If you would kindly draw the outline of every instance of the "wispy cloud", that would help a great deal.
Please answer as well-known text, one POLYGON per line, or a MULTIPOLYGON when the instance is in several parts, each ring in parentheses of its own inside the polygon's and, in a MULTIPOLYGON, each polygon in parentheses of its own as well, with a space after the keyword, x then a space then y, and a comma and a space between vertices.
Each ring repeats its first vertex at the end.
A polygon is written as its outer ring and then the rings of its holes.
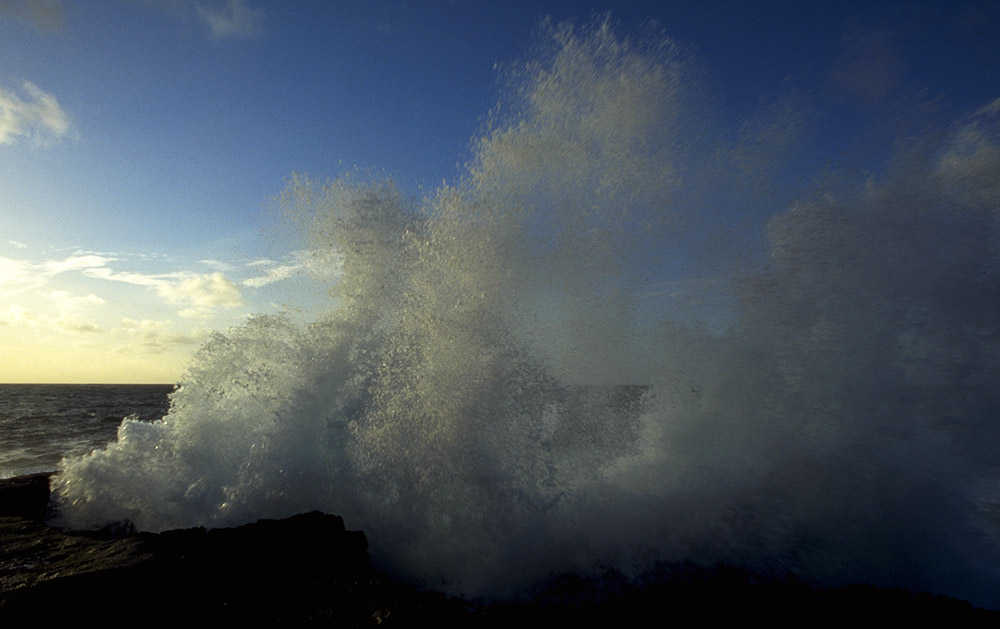
POLYGON ((1000 181, 995 174, 1000 171, 1000 99, 996 99, 978 110, 959 124, 946 145, 947 150, 941 155, 937 164, 936 174, 941 177, 943 185, 954 191, 953 198, 969 204, 974 207, 991 207, 1000 196, 1000 181))
POLYGON ((49 276, 71 271, 82 271, 86 272, 96 269, 106 268, 108 263, 116 261, 118 258, 94 254, 83 254, 85 255, 74 254, 62 260, 51 260, 41 263, 40 267, 43 270, 44 274, 49 276))
POLYGON ((223 3, 201 3, 196 6, 198 18, 211 29, 211 37, 218 40, 229 38, 250 38, 258 36, 263 33, 263 10, 249 6, 244 0, 228 0, 223 3))
POLYGON ((220 260, 212 259, 204 259, 197 261, 200 263, 222 272, 231 272, 235 267, 231 264, 220 260))
POLYGON ((28 248, 28 245, 14 240, 8 240, 8 243, 16 248, 20 249, 24 249, 28 248))
POLYGON ((179 275, 175 273, 163 274, 148 274, 133 272, 117 272, 106 266, 96 266, 81 269, 82 273, 88 277, 126 283, 136 285, 154 287, 158 287, 170 281, 179 275))
POLYGON ((93 277, 99 277, 110 270, 107 265, 118 258, 92 254, 78 255, 74 254, 61 260, 50 260, 39 262, 0 257, 0 296, 10 296, 38 289, 45 285, 51 277, 67 272, 78 271, 93 277))
POLYGON ((267 259, 256 260, 247 264, 257 275, 243 280, 242 285, 253 288, 260 288, 289 278, 303 271, 307 267, 302 260, 302 256, 293 254, 293 260, 282 263, 267 259))
POLYGON ((19 138, 28 138, 40 145, 69 136, 73 128, 69 116, 61 107, 56 98, 29 81, 23 81, 22 88, 23 98, 14 92, 0 88, 0 144, 15 144, 19 138))
POLYGON ((997 98, 987 105, 981 108, 975 112, 974 117, 982 117, 994 115, 1000 112, 1000 98, 997 98))
MULTIPOLYGON (((111 265, 124 259, 104 254, 79 252, 65 258, 36 262, 0 257, 0 296, 11 296, 41 289, 54 276, 66 273, 77 272, 88 278, 117 282, 156 289, 156 293, 169 304, 188 306, 180 315, 188 318, 204 318, 212 313, 214 308, 230 308, 243 306, 244 302, 239 286, 219 271, 208 274, 174 271, 163 273, 145 273, 133 271, 117 271, 111 265)), ((49 299, 64 298, 65 294, 55 291, 46 295, 49 299)))

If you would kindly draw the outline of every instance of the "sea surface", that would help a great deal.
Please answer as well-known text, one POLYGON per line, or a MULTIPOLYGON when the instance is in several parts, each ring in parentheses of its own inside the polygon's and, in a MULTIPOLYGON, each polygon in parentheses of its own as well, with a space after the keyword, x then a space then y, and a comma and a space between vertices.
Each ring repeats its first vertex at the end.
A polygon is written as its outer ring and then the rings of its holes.
POLYGON ((174 385, 121 385, 99 384, 76 385, 60 384, 0 384, 0 479, 36 472, 55 471, 63 457, 77 457, 103 447, 116 439, 118 428, 125 417, 132 416, 144 420, 156 420, 164 416, 169 408, 168 394, 174 389, 174 385))

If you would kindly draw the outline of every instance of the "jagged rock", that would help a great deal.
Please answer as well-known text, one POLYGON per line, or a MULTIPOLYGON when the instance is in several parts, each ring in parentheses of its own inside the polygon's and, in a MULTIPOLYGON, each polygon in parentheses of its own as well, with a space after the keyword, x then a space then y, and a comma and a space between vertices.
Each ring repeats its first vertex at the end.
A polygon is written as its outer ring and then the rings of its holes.
POLYGON ((6 479, 0 479, 0 517, 18 517, 38 521, 45 520, 50 493, 49 486, 50 473, 39 473, 6 479))
POLYGON ((114 539, 106 532, 59 532, 40 523, 16 518, 0 518, 0 617, 30 616, 45 608, 47 618, 61 614, 79 618, 84 611, 97 613, 109 607, 142 614, 156 608, 161 617, 185 616, 196 612, 199 616, 254 619, 301 618, 311 610, 328 609, 345 588, 368 575, 367 541, 363 533, 346 531, 341 517, 315 512, 280 520, 265 520, 231 529, 184 529, 157 534, 139 533, 114 539))
MULTIPOLYGON (((305 619, 335 608, 356 583, 369 581, 367 537, 361 532, 347 531, 341 517, 313 511, 282 520, 264 520, 233 528, 208 530, 200 528, 154 533, 137 533, 128 526, 109 527, 99 531, 60 531, 44 525, 49 497, 48 473, 0 480, 0 602, 0 619, 77 619, 112 609, 142 618, 154 611, 158 620, 188 618, 190 614, 252 620, 305 619)), ((341 616, 369 619, 376 607, 371 608, 341 609, 341 616)))
MULTIPOLYGON (((126 527, 95 532, 66 532, 49 528, 41 520, 0 516, 0 627, 17 621, 45 624, 94 618, 116 618, 135 625, 223 621, 259 624, 320 623, 341 627, 386 626, 409 627, 530 627, 551 626, 596 627, 670 623, 693 617, 731 622, 766 618, 770 624, 799 626, 805 622, 853 621, 860 618, 898 622, 928 621, 997 627, 998 614, 955 599, 863 586, 818 591, 796 581, 761 581, 743 571, 726 568, 671 568, 636 582, 612 571, 602 577, 555 576, 548 586, 521 601, 485 603, 452 598, 406 585, 370 569, 364 533, 347 531, 341 517, 315 512, 280 520, 268 520, 229 529, 184 529, 157 534, 132 532, 126 527)), ((0 482, 0 504, 11 494, 18 503, 5 507, 21 515, 38 515, 38 489, 7 494, 8 487, 40 487, 38 477, 16 482, 0 482)))

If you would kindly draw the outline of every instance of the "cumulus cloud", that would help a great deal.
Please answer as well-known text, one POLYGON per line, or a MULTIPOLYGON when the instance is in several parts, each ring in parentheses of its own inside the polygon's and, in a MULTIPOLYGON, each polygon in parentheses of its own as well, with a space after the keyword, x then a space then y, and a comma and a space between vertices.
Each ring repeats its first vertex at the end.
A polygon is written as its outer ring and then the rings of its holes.
POLYGON ((80 313, 86 306, 101 305, 105 300, 91 293, 85 296, 75 295, 67 291, 52 291, 42 295, 55 302, 56 312, 55 316, 41 312, 15 304, 9 306, 0 313, 0 324, 49 330, 90 333, 100 333, 104 331, 100 326, 95 323, 83 320, 80 313))
POLYGON ((137 320, 128 318, 123 318, 117 330, 128 336, 130 340, 128 344, 118 347, 115 351, 119 353, 130 353, 138 351, 149 353, 161 353, 179 346, 188 346, 203 343, 208 337, 211 332, 200 330, 187 334, 174 331, 168 322, 148 319, 137 320))
POLYGON ((102 298, 90 293, 84 296, 76 295, 64 290, 46 292, 45 296, 54 302, 60 311, 78 311, 88 306, 93 306, 102 305, 107 302, 102 298))
POLYGON ((45 278, 36 272, 32 263, 22 260, 0 257, 0 297, 14 295, 35 289, 45 284, 45 278))
POLYGON ((244 0, 228 0, 224 3, 198 4, 196 8, 199 19, 210 28, 212 38, 217 40, 229 38, 249 38, 259 36, 262 32, 263 10, 249 6, 244 0))
POLYGON ((16 304, 14 304, 0 311, 0 320, 7 324, 34 326, 41 325, 43 318, 36 312, 16 304))
POLYGON ((70 319, 60 319, 53 322, 57 327, 66 331, 81 333, 102 333, 104 330, 99 326, 97 324, 82 322, 70 319))
POLYGON ((158 293, 172 303, 190 304, 196 307, 233 307, 242 306, 244 302, 238 287, 221 272, 216 272, 208 275, 194 275, 187 277, 176 283, 164 283, 157 286, 158 293))
POLYGON ((37 144, 43 144, 66 137, 70 134, 72 127, 69 116, 61 107, 56 98, 29 81, 23 81, 22 86, 23 98, 14 92, 0 88, 0 144, 15 144, 19 138, 29 138, 37 144))

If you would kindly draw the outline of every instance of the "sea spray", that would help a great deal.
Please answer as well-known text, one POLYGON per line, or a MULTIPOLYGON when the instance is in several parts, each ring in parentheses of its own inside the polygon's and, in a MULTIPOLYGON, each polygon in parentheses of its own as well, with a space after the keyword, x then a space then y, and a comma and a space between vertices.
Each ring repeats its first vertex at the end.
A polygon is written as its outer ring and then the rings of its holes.
POLYGON ((857 581, 932 590, 1000 607, 998 492, 1000 381, 1000 122, 995 105, 920 136, 883 176, 819 190, 767 191, 806 118, 794 97, 764 108, 732 135, 706 132, 693 65, 665 38, 630 44, 604 22, 591 27, 545 26, 550 45, 539 59, 512 72, 508 99, 491 117, 463 179, 422 200, 409 199, 383 178, 354 174, 330 183, 293 176, 280 202, 306 231, 316 264, 337 270, 331 310, 302 325, 283 315, 261 316, 212 339, 197 353, 162 422, 124 421, 115 444, 65 463, 55 485, 59 524, 89 528, 126 517, 141 529, 230 525, 314 509, 337 513, 369 535, 376 561, 397 573, 451 592, 502 597, 559 572, 590 573, 610 568, 637 575, 663 561, 721 562, 832 585, 857 581), (772 209, 762 232, 767 255, 746 254, 755 233, 730 236, 737 216, 783 196, 796 200, 772 209))

